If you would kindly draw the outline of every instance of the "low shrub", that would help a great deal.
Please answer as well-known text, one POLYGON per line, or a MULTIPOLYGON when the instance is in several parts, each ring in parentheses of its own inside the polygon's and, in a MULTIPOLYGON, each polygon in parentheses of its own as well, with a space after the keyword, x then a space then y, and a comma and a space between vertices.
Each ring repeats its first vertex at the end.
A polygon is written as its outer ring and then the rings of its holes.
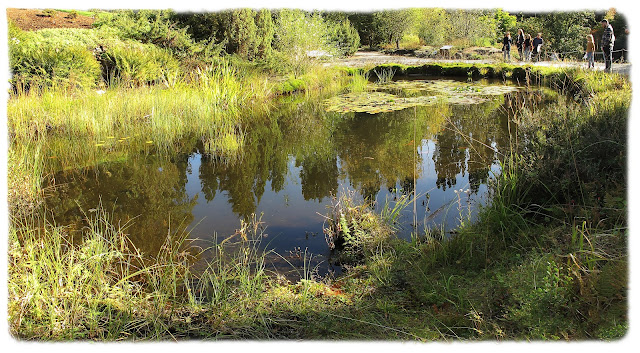
POLYGON ((95 36, 86 30, 44 30, 33 32, 25 32, 18 29, 14 26, 10 26, 9 55, 10 67, 12 75, 11 82, 15 91, 26 91, 32 88, 58 87, 79 88, 91 88, 98 82, 100 75, 100 65, 89 48, 96 44, 97 40, 95 36))
POLYGON ((150 83, 157 83, 168 80, 166 79, 179 70, 179 62, 167 51, 150 44, 142 44, 132 41, 128 41, 116 46, 108 49, 100 55, 100 60, 102 64, 104 78, 110 84, 119 84, 127 86, 137 86, 150 83))

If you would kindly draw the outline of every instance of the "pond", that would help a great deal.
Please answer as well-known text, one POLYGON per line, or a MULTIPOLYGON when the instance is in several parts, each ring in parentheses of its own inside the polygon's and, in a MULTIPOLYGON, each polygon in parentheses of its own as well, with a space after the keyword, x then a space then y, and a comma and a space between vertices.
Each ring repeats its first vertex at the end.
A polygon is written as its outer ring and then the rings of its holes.
POLYGON ((509 148, 510 117, 519 107, 543 104, 547 93, 541 89, 524 89, 500 83, 413 79, 374 85, 375 90, 321 99, 294 96, 283 98, 276 109, 267 116, 247 118, 243 148, 238 154, 217 156, 206 153, 197 135, 185 140, 182 149, 168 153, 151 149, 129 154, 127 159, 98 163, 94 166, 57 172, 53 183, 47 187, 46 207, 58 224, 69 225, 70 232, 77 232, 84 226, 83 219, 101 205, 120 226, 124 226, 134 244, 143 252, 153 254, 159 250, 168 234, 187 232, 194 244, 206 248, 232 235, 255 213, 266 229, 260 246, 278 253, 267 266, 280 272, 293 272, 305 261, 310 261, 320 274, 342 271, 333 261, 323 233, 324 216, 337 195, 351 192, 361 199, 376 200, 377 210, 407 195, 413 201, 404 208, 396 225, 398 236, 407 239, 424 233, 426 227, 437 227, 446 232, 474 219, 480 206, 489 202, 488 181, 500 172, 500 158, 509 148))

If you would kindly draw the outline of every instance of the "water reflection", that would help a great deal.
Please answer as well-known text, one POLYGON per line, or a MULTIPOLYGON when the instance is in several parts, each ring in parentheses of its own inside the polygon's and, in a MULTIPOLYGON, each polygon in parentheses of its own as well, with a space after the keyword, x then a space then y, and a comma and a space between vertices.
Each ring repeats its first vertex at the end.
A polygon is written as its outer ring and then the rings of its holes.
POLYGON ((373 115, 362 113, 338 114, 325 112, 322 103, 293 97, 278 110, 246 127, 245 147, 237 158, 229 159, 202 153, 202 145, 196 138, 186 145, 186 149, 171 156, 164 156, 144 153, 132 154, 126 162, 104 163, 83 173, 61 172, 56 175, 56 185, 47 199, 47 205, 58 223, 81 228, 84 213, 102 203, 118 222, 130 224, 127 233, 144 252, 153 253, 158 251, 168 232, 189 231, 191 239, 200 238, 204 247, 217 233, 221 237, 234 233, 240 226, 240 219, 247 219, 253 214, 263 214, 268 236, 264 244, 282 254, 308 248, 311 253, 329 255, 322 232, 323 215, 332 196, 344 190, 356 190, 361 196, 381 203, 417 191, 416 216, 413 209, 405 209, 399 234, 408 237, 412 229, 435 224, 450 228, 459 225, 460 210, 456 209, 461 194, 453 191, 468 190, 461 202, 466 209, 474 210, 477 205, 486 202, 487 180, 499 170, 500 151, 507 150, 509 141, 509 115, 524 104, 545 100, 541 92, 517 93, 498 97, 482 104, 426 106, 373 115), (415 218, 421 224, 412 224, 415 218))

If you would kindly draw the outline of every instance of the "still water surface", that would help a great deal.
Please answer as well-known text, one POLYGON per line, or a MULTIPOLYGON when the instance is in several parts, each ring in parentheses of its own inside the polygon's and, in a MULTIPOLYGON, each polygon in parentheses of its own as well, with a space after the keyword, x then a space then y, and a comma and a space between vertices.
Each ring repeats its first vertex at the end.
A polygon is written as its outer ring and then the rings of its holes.
MULTIPOLYGON (((413 107, 397 111, 376 114, 360 113, 327 113, 324 101, 310 101, 302 97, 285 98, 280 108, 267 117, 262 117, 246 127, 245 146, 239 156, 223 157, 202 153, 202 145, 196 137, 184 144, 187 148, 170 155, 155 153, 141 153, 125 161, 102 163, 92 168, 58 173, 47 199, 47 206, 58 224, 70 225, 77 231, 82 228, 84 215, 101 204, 126 230, 135 244, 144 252, 152 254, 158 252, 168 233, 188 231, 190 239, 199 239, 194 244, 206 247, 231 235, 240 227, 240 220, 257 213, 267 227, 262 246, 276 251, 294 265, 300 265, 300 252, 311 254, 320 273, 341 270, 330 262, 331 254, 323 234, 323 217, 334 196, 346 192, 353 192, 359 197, 377 201, 378 208, 406 194, 417 193, 416 201, 404 209, 397 227, 399 236, 410 240, 412 232, 424 233, 425 227, 440 227, 448 231, 475 218, 479 205, 486 204, 489 196, 487 182, 499 172, 501 155, 509 146, 509 118, 516 106, 542 100, 539 90, 500 95, 480 104, 443 104, 413 107)), ((289 264, 276 257, 275 266, 284 272, 289 264)))

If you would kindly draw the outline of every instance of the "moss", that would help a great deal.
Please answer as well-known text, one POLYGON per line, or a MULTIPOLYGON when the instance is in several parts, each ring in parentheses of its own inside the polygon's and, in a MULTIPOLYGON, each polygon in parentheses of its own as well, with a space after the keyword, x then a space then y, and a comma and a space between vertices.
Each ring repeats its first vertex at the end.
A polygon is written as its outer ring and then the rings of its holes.
POLYGON ((279 83, 274 89, 275 94, 282 95, 286 94, 290 94, 301 91, 305 90, 307 85, 305 81, 302 79, 290 77, 286 81, 279 83))

